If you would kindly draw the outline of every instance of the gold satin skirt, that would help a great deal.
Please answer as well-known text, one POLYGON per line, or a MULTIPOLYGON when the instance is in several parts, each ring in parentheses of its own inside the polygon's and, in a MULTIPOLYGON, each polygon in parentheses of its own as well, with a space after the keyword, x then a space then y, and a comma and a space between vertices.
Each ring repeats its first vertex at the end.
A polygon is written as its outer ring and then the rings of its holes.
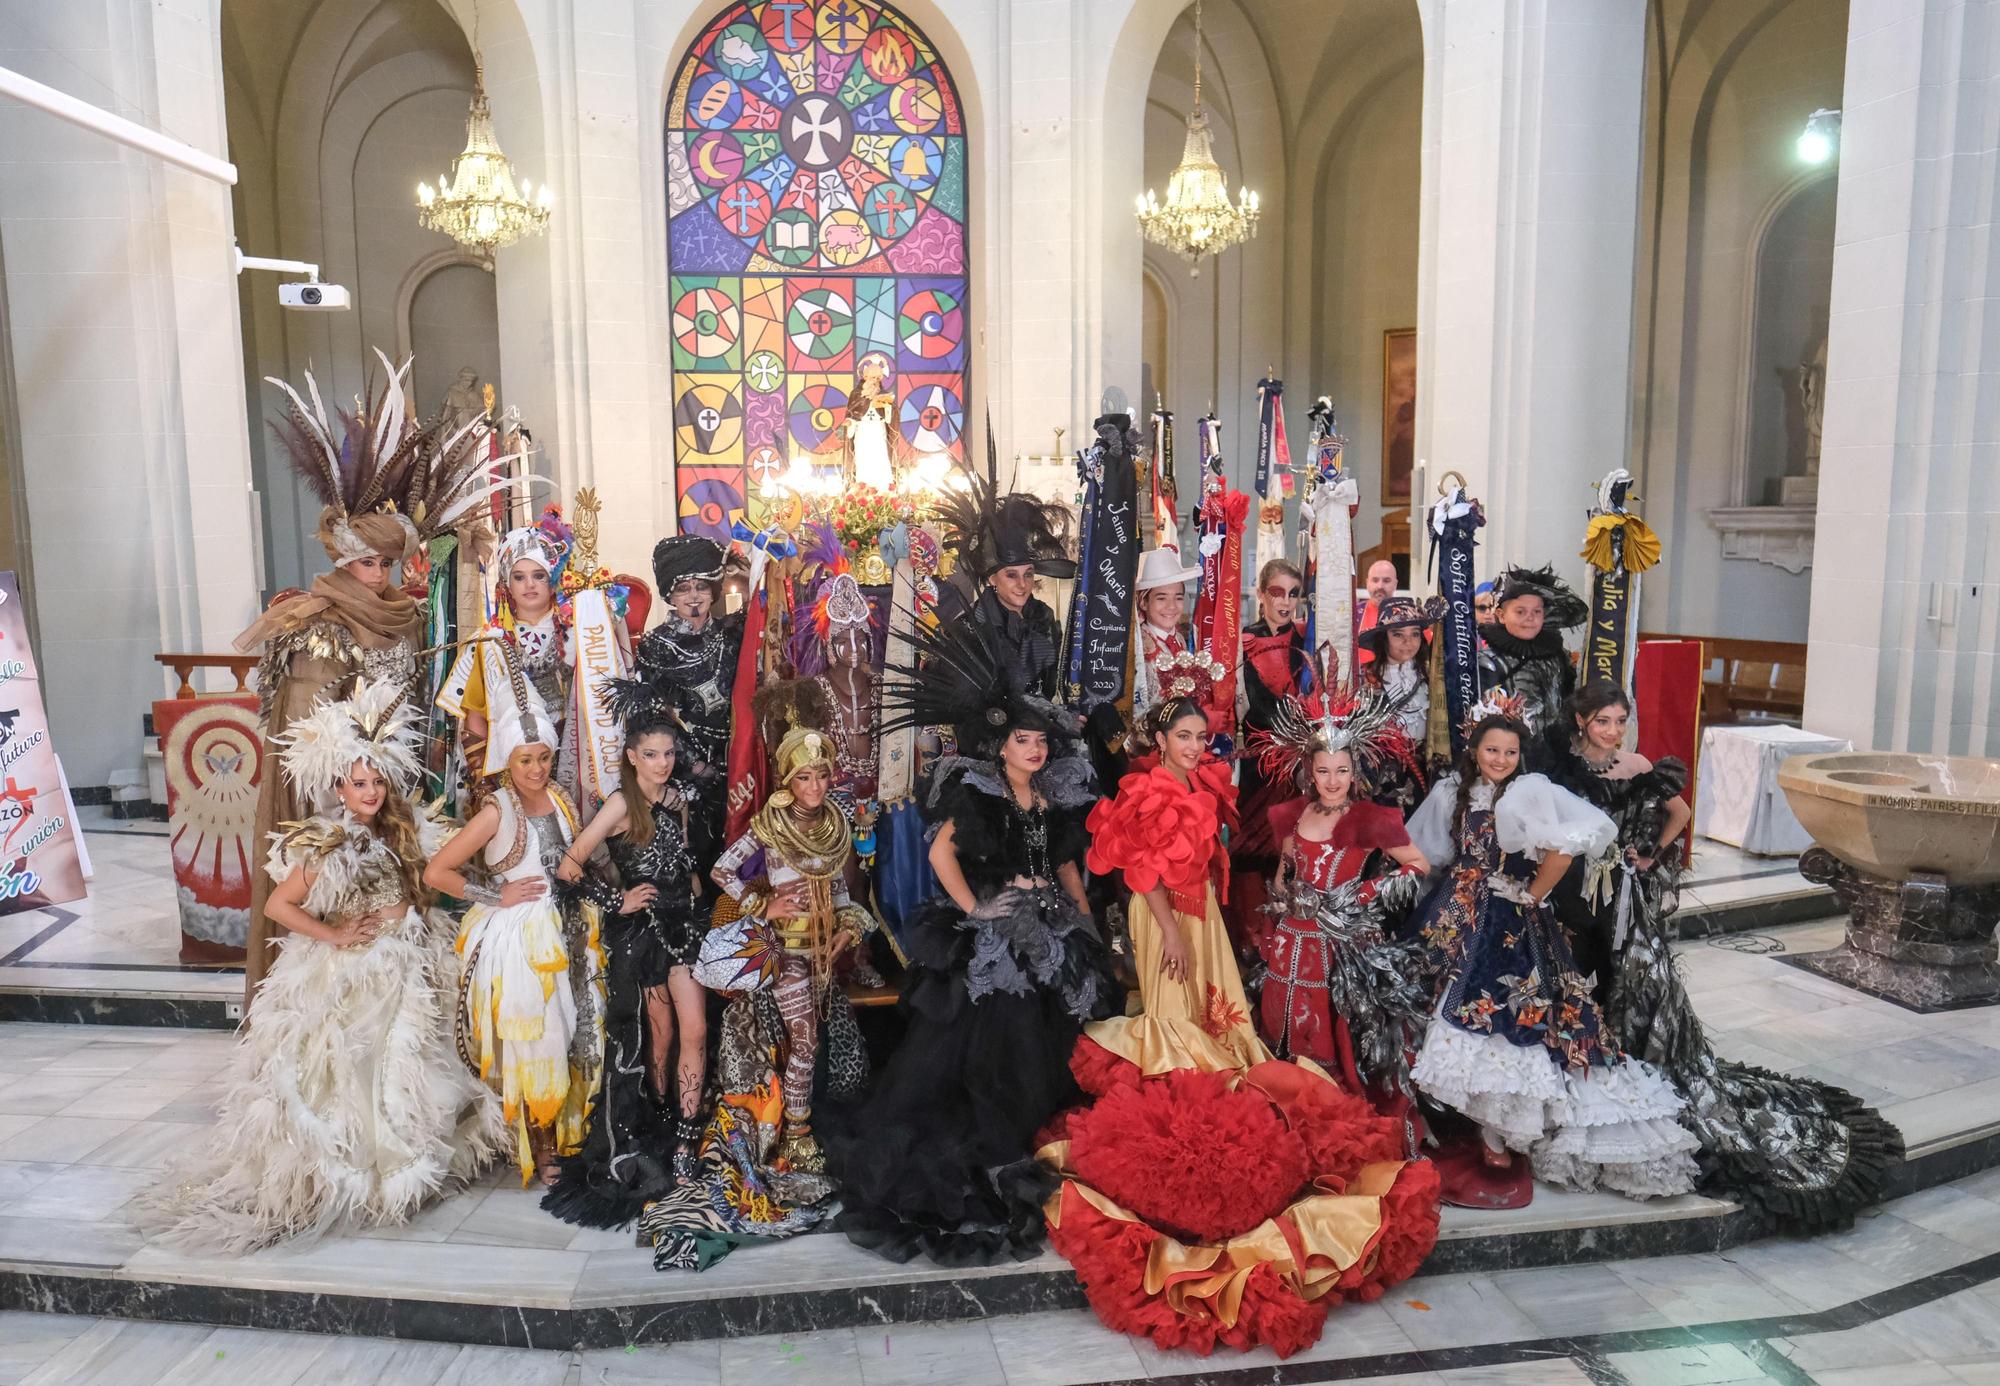
POLYGON ((1128 925, 1140 987, 1140 1014, 1103 1020, 1087 1026, 1085 1033, 1104 1048, 1136 1064, 1149 1077, 1181 1067, 1213 1072, 1249 1068, 1275 1057, 1258 1036, 1213 887, 1205 892, 1205 913, 1200 918, 1176 911, 1190 960, 1185 978, 1169 978, 1162 972, 1163 934, 1144 895, 1132 894, 1128 906, 1128 925))

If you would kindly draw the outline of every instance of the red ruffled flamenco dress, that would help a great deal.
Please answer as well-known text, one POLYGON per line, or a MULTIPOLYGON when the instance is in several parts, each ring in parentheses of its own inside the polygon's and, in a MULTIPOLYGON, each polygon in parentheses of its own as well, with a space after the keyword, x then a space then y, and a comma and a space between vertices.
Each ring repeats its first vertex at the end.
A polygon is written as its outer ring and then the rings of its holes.
POLYGON ((1207 1355, 1221 1342, 1242 1349, 1265 1343, 1283 1357, 1318 1340, 1328 1308, 1346 1298, 1370 1300, 1414 1272, 1436 1240, 1438 1181, 1429 1161, 1404 1161, 1400 1124, 1341 1088, 1316 1064, 1277 1060, 1257 1036, 1217 903, 1226 863, 1219 832, 1234 812, 1227 765, 1204 761, 1187 785, 1159 766, 1125 776, 1116 798, 1091 811, 1089 863, 1094 871, 1122 870, 1133 893, 1127 907, 1143 1012, 1089 1025, 1072 1058, 1071 1069, 1093 1101, 1053 1122, 1039 1156, 1064 1177, 1046 1209, 1052 1245, 1071 1262, 1096 1313, 1108 1326, 1207 1355), (1187 946, 1189 966, 1184 980, 1161 973, 1162 936, 1144 893, 1157 887, 1167 891, 1187 946))

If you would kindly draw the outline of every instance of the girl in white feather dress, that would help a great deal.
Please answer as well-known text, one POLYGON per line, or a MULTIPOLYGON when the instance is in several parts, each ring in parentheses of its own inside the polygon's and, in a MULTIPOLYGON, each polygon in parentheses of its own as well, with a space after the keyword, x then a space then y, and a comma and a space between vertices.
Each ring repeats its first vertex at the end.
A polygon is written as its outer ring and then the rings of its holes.
POLYGON ((506 1135, 497 1101, 472 1077, 455 1052, 451 1008, 459 979, 450 921, 426 911, 419 871, 451 830, 405 796, 418 771, 410 713, 393 682, 364 683, 348 701, 321 703, 290 729, 282 755, 284 772, 323 812, 271 835, 269 916, 290 932, 256 994, 219 1102, 219 1119, 200 1151, 169 1175, 141 1218, 154 1240, 194 1252, 236 1254, 346 1226, 403 1223, 444 1189, 479 1174, 497 1154, 506 1135))

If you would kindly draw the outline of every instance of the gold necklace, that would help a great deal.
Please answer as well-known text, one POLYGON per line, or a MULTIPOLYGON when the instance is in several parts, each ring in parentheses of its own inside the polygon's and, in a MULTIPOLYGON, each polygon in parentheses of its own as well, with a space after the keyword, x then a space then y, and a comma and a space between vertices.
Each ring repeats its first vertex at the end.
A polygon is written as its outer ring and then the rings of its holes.
POLYGON ((774 851, 803 876, 822 879, 838 873, 844 866, 847 854, 851 849, 851 834, 842 815, 825 805, 810 819, 799 816, 795 804, 780 809, 768 806, 756 816, 752 826, 767 848, 774 851))

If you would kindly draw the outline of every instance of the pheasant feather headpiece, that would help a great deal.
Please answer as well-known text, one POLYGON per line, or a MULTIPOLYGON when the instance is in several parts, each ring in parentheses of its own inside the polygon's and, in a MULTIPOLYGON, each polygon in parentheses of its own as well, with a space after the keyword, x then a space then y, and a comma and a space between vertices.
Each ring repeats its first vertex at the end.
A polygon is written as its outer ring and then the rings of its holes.
POLYGON ((311 370, 304 374, 305 395, 277 377, 265 378, 284 392, 291 407, 274 430, 295 471, 322 504, 319 537, 338 567, 374 553, 397 559, 410 557, 422 544, 472 518, 489 496, 544 481, 525 470, 525 452, 490 464, 483 451, 483 415, 461 424, 448 414, 421 421, 411 416, 406 391, 413 360, 407 359, 399 370, 377 349, 387 380, 378 393, 372 382, 351 411, 327 409, 311 370), (495 482, 492 470, 520 472, 495 482))

